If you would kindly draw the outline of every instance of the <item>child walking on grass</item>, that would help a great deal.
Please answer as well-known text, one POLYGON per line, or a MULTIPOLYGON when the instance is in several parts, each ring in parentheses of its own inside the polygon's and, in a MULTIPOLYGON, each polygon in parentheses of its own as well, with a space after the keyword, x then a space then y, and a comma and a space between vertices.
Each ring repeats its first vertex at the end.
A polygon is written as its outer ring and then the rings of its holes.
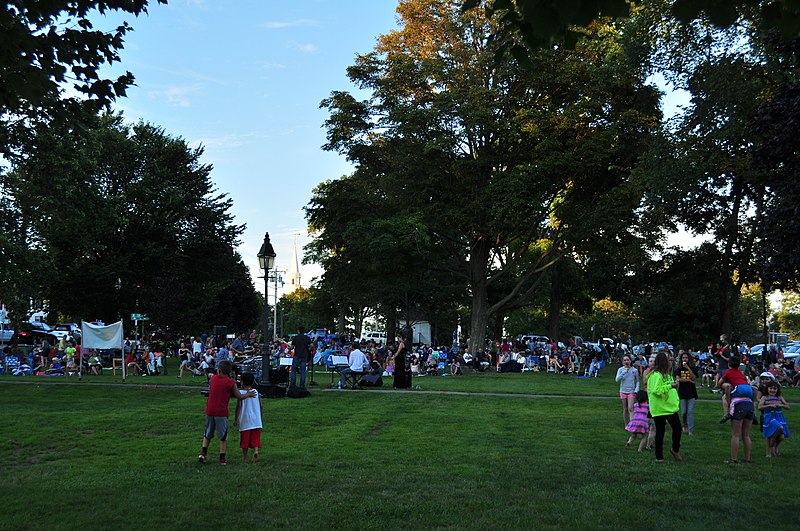
POLYGON ((254 397, 238 402, 236 413, 236 420, 234 426, 238 422, 240 433, 240 446, 242 450, 243 462, 247 462, 249 449, 253 448, 253 463, 257 462, 261 445, 262 418, 263 406, 261 398, 257 391, 253 387, 255 381, 253 374, 248 372, 241 375, 241 381, 244 388, 238 392, 243 395, 251 391, 256 393, 254 397))
POLYGON ((763 412, 763 417, 762 432, 767 441, 767 449, 766 457, 768 458, 780 455, 779 445, 786 438, 790 436, 788 425, 782 409, 788 409, 789 405, 781 395, 780 385, 773 381, 769 381, 766 385, 766 394, 761 397, 758 408, 763 412))
POLYGON ((211 378, 205 412, 206 417, 204 434, 201 451, 198 457, 200 463, 206 462, 209 443, 216 433, 220 441, 220 455, 219 462, 222 466, 227 464, 226 455, 228 427, 228 403, 231 397, 236 398, 238 402, 257 395, 255 390, 248 390, 245 394, 241 394, 234 380, 230 378, 232 367, 231 361, 221 361, 218 366, 216 374, 211 378))
POLYGON ((626 444, 626 448, 630 448, 633 443, 636 439, 637 435, 641 435, 641 441, 638 447, 638 451, 642 452, 645 448, 650 430, 648 416, 649 409, 647 391, 641 390, 636 393, 636 402, 633 408, 633 415, 630 421, 625 428, 631 434, 626 444))

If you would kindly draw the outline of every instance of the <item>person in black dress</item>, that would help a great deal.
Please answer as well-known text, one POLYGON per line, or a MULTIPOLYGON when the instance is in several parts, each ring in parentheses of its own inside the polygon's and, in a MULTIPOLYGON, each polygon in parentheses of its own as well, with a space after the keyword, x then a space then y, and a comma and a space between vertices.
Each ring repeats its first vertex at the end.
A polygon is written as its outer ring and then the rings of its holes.
POLYGON ((393 356, 394 364, 394 377, 393 384, 396 389, 406 389, 411 387, 411 371, 407 364, 407 352, 408 350, 402 337, 398 335, 396 339, 397 349, 393 356))

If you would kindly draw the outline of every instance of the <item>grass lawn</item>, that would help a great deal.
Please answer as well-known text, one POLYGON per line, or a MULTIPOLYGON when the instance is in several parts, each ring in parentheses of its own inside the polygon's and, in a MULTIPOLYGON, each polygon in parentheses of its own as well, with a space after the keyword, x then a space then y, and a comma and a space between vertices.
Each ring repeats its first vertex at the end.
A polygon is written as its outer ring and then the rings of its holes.
MULTIPOLYGON (((130 378, 125 386, 92 386, 84 382, 122 380, 117 376, 88 377, 73 385, 0 385, 0 422, 7 437, 0 438, 0 491, 5 494, 0 529, 192 528, 466 528, 470 529, 595 528, 752 528, 758 526, 797 529, 800 519, 791 507, 799 488, 800 452, 793 437, 784 444, 782 458, 765 459, 763 438, 754 430, 753 464, 733 466, 721 464, 728 455, 730 427, 718 425, 721 408, 718 402, 697 402, 695 437, 683 437, 684 462, 654 463, 653 453, 625 449, 619 400, 444 395, 415 392, 395 393, 315 391, 307 400, 266 400, 266 425, 261 463, 242 465, 237 434, 232 434, 227 468, 216 464, 217 441, 211 443, 209 465, 197 464, 205 400, 196 389, 160 388, 139 384, 192 382, 192 378, 176 379, 170 366, 170 376, 130 378)), ((587 380, 543 374, 472 374, 457 378, 416 378, 414 384, 424 390, 614 396, 616 388, 609 370, 602 378, 587 380)), ((786 413, 791 428, 800 429, 800 414, 794 408, 786 413)), ((319 384, 328 384, 330 376, 317 374, 319 384)), ((787 400, 795 403, 798 393, 789 389, 787 400)))

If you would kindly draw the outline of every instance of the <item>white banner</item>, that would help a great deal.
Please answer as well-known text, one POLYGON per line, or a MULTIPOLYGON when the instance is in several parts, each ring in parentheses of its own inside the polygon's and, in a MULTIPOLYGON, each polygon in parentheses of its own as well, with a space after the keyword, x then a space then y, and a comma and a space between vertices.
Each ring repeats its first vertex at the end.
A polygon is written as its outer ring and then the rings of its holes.
POLYGON ((113 324, 104 326, 94 325, 86 322, 82 322, 82 332, 81 345, 83 348, 96 349, 123 349, 123 330, 122 321, 113 324))

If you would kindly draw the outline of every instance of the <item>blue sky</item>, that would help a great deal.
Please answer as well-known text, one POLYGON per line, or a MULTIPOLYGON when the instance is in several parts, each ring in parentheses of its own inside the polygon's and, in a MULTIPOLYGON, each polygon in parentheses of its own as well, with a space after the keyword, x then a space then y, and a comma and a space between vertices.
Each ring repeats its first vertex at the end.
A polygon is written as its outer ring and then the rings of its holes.
MULTIPOLYGON (((321 151, 326 136, 322 125, 328 114, 318 104, 334 90, 353 90, 345 73, 358 53, 367 53, 374 47, 376 38, 396 27, 395 0, 307 0, 300 2, 268 0, 171 0, 168 5, 151 4, 147 17, 94 16, 96 28, 114 28, 124 17, 134 29, 127 37, 120 61, 111 72, 132 71, 137 82, 115 106, 131 122, 143 120, 163 127, 168 134, 186 139, 192 146, 205 145, 204 162, 213 165, 212 179, 220 191, 231 195, 236 222, 247 224, 239 250, 254 277, 260 275, 256 256, 267 230, 276 249, 278 269, 289 269, 292 245, 296 238, 300 254, 309 240, 303 210, 316 184, 351 172, 348 162, 336 154, 321 151)), ((322 271, 318 266, 301 266, 302 282, 305 286, 322 271)), ((263 280, 258 280, 256 289, 263 289, 263 280)))
MULTIPOLYGON (((236 223, 247 224, 239 249, 254 278, 260 274, 256 257, 265 232, 269 232, 276 250, 278 269, 289 269, 293 241, 297 241, 299 252, 309 240, 303 210, 317 184, 351 172, 348 163, 337 154, 321 151, 326 136, 322 125, 328 114, 317 106, 333 90, 354 90, 346 76, 346 68, 354 62, 355 54, 371 52, 378 36, 396 27, 395 0, 308 0, 297 2, 282 0, 170 0, 169 5, 152 4, 146 17, 124 17, 135 30, 128 34, 121 60, 111 71, 131 70, 137 82, 115 106, 131 122, 143 120, 163 127, 168 134, 186 139, 192 146, 205 146, 203 162, 214 165, 212 177, 219 191, 231 195, 236 223)), ((98 29, 114 28, 121 19, 118 15, 98 16, 94 20, 98 29)), ((302 284, 307 286, 322 270, 317 266, 301 266, 302 284)), ((256 280, 256 289, 263 289, 263 280, 256 280)))

